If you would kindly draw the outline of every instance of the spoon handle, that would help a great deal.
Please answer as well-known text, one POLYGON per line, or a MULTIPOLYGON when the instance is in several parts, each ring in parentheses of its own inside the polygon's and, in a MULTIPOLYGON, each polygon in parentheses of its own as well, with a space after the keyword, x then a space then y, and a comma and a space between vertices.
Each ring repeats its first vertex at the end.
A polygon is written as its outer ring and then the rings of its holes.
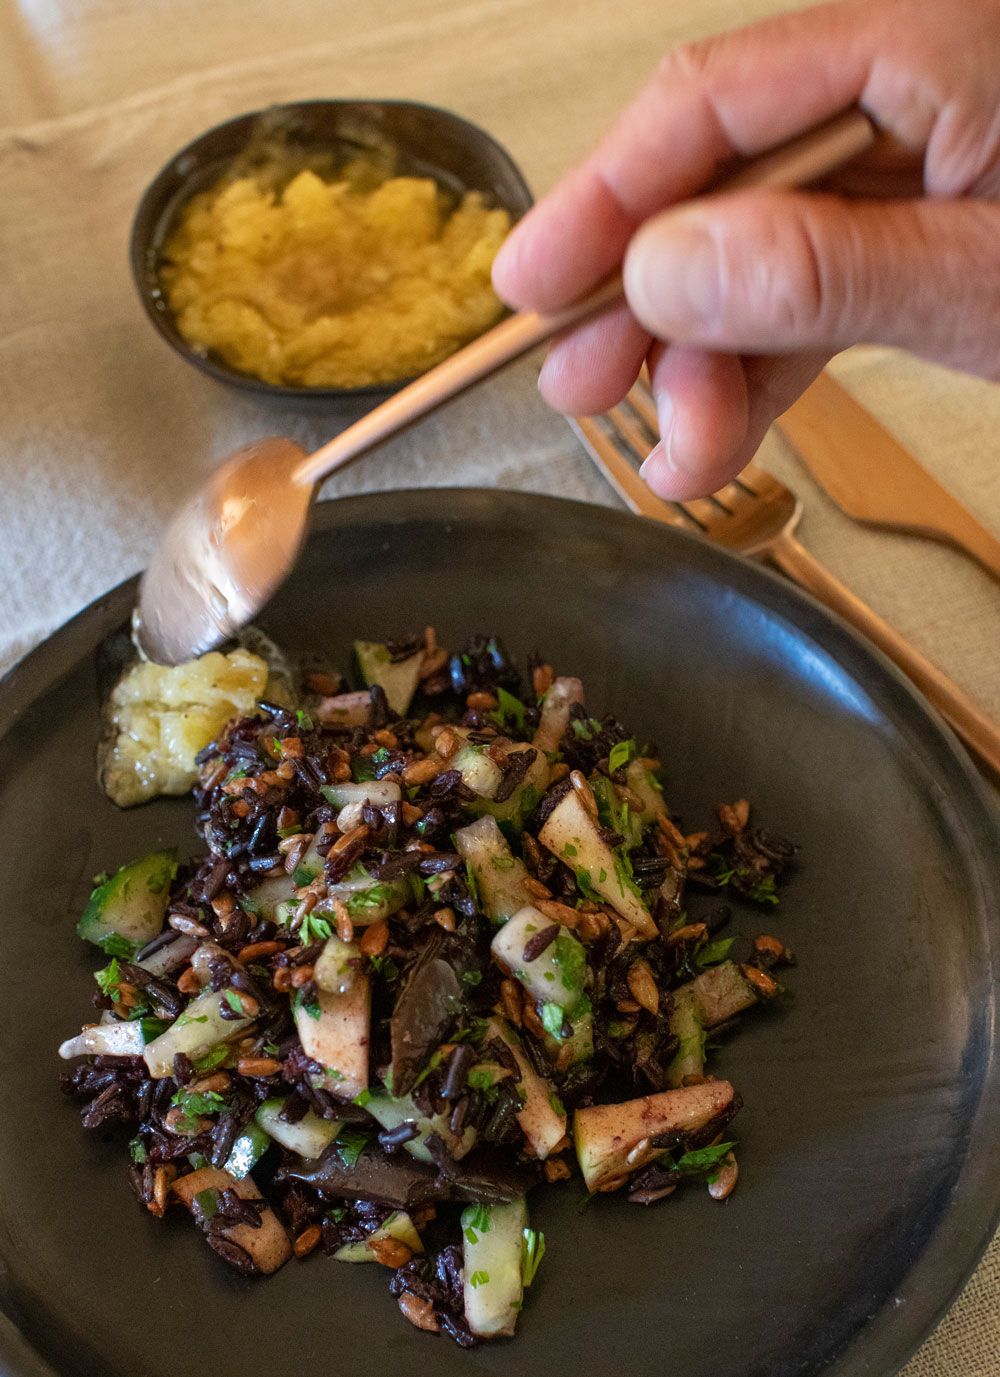
MULTIPOLYGON (((554 313, 520 312, 508 318, 393 395, 299 464, 292 477, 297 484, 312 486, 327 475, 556 334, 625 301, 621 276, 618 272, 581 300, 554 313)), ((715 193, 754 187, 787 188, 808 184, 858 155, 873 142, 874 128, 859 109, 852 109, 752 162, 708 188, 715 193)))

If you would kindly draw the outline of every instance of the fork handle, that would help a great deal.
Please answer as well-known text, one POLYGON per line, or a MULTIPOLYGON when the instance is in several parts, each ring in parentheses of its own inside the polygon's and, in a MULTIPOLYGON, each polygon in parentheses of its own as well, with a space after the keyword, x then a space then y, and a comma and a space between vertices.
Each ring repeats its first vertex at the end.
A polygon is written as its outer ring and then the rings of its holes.
POLYGON ((782 535, 767 549, 767 556, 787 575, 852 625, 883 651, 907 676, 942 715, 975 755, 989 766, 995 776, 1000 777, 1000 730, 971 698, 827 570, 792 535, 782 535))

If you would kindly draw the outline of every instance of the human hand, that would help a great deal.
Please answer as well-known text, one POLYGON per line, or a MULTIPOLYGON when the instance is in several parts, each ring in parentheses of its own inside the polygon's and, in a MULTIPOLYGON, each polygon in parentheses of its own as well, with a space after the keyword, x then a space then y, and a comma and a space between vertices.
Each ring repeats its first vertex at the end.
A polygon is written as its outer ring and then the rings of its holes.
POLYGON ((671 52, 598 148, 527 215, 499 251, 493 281, 500 295, 518 307, 549 311, 579 298, 623 261, 627 305, 578 328, 551 347, 539 383, 549 404, 570 414, 598 413, 621 399, 648 360, 663 438, 642 473, 659 495, 681 499, 718 489, 751 459, 772 420, 789 406, 835 352, 859 341, 895 345, 956 368, 1000 380, 1000 0, 852 0, 789 14, 671 52), (884 133, 880 147, 825 184, 821 192, 742 191, 672 207, 696 194, 730 156, 758 154, 858 102, 884 133))

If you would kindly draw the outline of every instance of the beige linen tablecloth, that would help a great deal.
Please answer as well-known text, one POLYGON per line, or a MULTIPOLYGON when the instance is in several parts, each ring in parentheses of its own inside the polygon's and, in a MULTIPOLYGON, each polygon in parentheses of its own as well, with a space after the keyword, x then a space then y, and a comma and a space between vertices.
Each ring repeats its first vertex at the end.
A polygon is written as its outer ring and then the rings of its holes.
MULTIPOLYGON (((670 44, 780 9, 774 0, 638 0, 626 8, 589 0, 260 0, 0 0, 0 671, 94 597, 144 565, 175 503, 231 448, 263 434, 289 434, 308 447, 328 437, 331 423, 287 413, 222 388, 178 360, 147 326, 125 267, 128 224, 144 184, 181 144, 221 119, 274 101, 335 96, 409 97, 448 106, 490 129, 510 150, 539 194, 591 144, 670 44)), ((996 634, 1000 621, 1000 588, 963 557, 926 541, 863 531, 839 515, 777 438, 770 436, 759 456, 806 499, 805 544, 999 718, 996 634)), ((482 485, 542 491, 616 505, 564 424, 541 403, 534 386, 535 361, 525 361, 351 468, 328 485, 328 495, 410 485, 482 485)), ((892 351, 868 349, 845 354, 834 367, 842 380, 951 490, 1000 535, 1000 388, 957 376, 892 351)), ((1000 1247, 997 1242, 938 1331, 906 1368, 907 1377, 998 1377, 1000 1370, 1000 1247)))

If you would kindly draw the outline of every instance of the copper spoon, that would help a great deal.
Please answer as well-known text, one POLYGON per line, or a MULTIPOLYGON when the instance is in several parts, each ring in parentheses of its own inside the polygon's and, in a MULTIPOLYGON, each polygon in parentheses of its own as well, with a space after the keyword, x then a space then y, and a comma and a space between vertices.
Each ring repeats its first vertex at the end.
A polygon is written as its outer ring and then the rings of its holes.
MULTIPOLYGON (((327 475, 554 335, 625 300, 618 273, 578 303, 552 314, 516 313, 387 400, 310 456, 289 439, 269 438, 250 444, 229 457, 206 485, 173 518, 141 582, 135 627, 142 650, 157 663, 177 664, 213 648, 233 635, 259 612, 290 572, 306 536, 310 508, 318 484, 327 475)), ((786 188, 808 184, 858 155, 872 142, 875 132, 865 115, 855 108, 752 162, 712 186, 714 192, 750 187, 786 188)))

